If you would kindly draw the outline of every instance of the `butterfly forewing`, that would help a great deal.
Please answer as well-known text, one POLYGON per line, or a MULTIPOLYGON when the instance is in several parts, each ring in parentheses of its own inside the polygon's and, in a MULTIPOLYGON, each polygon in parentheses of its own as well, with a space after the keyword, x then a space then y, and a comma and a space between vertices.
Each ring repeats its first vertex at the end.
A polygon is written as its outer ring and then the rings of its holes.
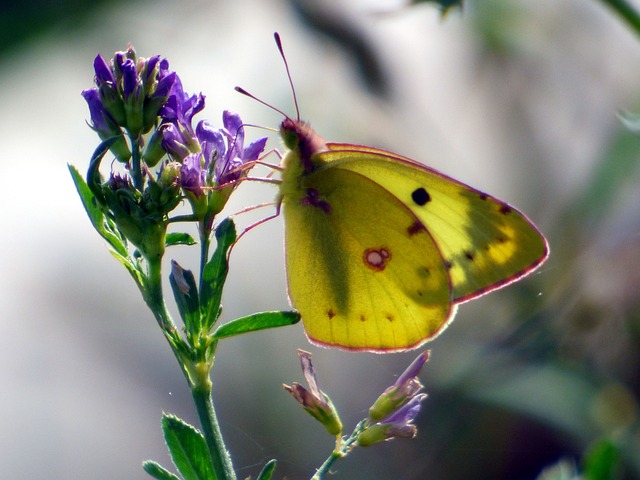
POLYGON ((546 240, 525 216, 505 203, 414 161, 388 152, 366 147, 338 144, 329 144, 331 151, 320 154, 323 161, 327 162, 326 170, 343 169, 358 173, 376 183, 408 208, 428 230, 442 255, 441 261, 449 271, 455 302, 463 302, 516 280, 534 269, 546 258, 548 251, 546 240))
POLYGON ((318 343, 356 350, 390 351, 416 347, 437 335, 446 326, 454 311, 449 273, 436 243, 418 217, 391 191, 357 172, 340 168, 322 169, 300 178, 300 195, 283 196, 289 293, 295 307, 300 311, 308 337, 318 343))

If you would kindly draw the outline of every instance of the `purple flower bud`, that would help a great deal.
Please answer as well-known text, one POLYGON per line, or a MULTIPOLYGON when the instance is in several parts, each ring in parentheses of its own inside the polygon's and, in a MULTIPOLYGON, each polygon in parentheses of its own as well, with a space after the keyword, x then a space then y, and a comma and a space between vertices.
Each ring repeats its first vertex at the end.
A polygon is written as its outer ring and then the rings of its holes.
POLYGON ((290 393, 302 405, 305 410, 317 420, 322 423, 330 434, 336 436, 340 436, 342 432, 342 424, 335 408, 327 395, 322 392, 318 385, 311 360, 311 353, 298 349, 298 354, 300 359, 303 372, 309 386, 310 390, 306 389, 296 382, 293 382, 292 386, 283 385, 283 388, 290 393))
POLYGON ((81 94, 87 102, 90 112, 91 122, 91 126, 100 136, 103 140, 119 132, 118 131, 117 127, 104 107, 99 95, 97 88, 82 90, 81 94))
POLYGON ((371 422, 375 422, 386 417, 403 405, 408 402, 422 390, 423 386, 417 377, 424 365, 428 360, 430 352, 427 350, 418 356, 402 374, 398 378, 394 384, 386 389, 374 403, 369 410, 369 417, 371 422))
POLYGON ((160 55, 155 55, 144 61, 142 70, 140 75, 142 82, 145 87, 145 91, 148 93, 152 84, 154 83, 159 72, 156 71, 156 67, 157 67, 160 61, 160 55))
POLYGON ((122 94, 125 102, 128 102, 130 97, 134 94, 139 86, 139 80, 136 68, 136 65, 134 61, 130 59, 126 59, 121 66, 123 77, 123 87, 122 94))
POLYGON ((99 137, 103 140, 116 136, 122 137, 111 146, 110 150, 120 162, 125 163, 130 159, 131 153, 126 142, 122 136, 122 132, 105 107, 96 88, 92 88, 80 92, 87 102, 90 112, 91 124, 91 128, 98 133, 99 137))
POLYGON ((182 161, 190 152, 183 137, 182 133, 177 125, 170 123, 161 126, 159 130, 161 131, 163 137, 162 144, 163 149, 171 155, 176 161, 182 161))
POLYGON ((162 98, 165 100, 167 99, 170 93, 172 87, 178 75, 174 72, 170 72, 170 73, 162 77, 158 82, 155 90, 153 94, 152 93, 152 98, 162 98))
POLYGON ((414 438, 417 432, 417 428, 413 423, 420 409, 421 403, 427 396, 426 394, 420 394, 410 398, 412 399, 383 421, 367 427, 358 437, 358 445, 363 446, 369 446, 378 442, 388 440, 395 438, 414 438))
POLYGON ((107 63, 101 55, 97 55, 94 61, 95 79, 97 87, 98 86, 103 83, 115 84, 115 79, 111 70, 107 63))

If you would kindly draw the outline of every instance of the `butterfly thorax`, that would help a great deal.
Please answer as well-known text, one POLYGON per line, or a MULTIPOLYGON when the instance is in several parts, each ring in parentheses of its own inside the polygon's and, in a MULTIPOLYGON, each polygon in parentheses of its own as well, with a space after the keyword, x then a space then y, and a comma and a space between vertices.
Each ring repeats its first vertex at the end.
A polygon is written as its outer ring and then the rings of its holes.
POLYGON ((304 178, 318 168, 322 162, 318 158, 317 154, 328 150, 326 143, 307 123, 287 118, 281 124, 280 132, 286 147, 289 149, 282 162, 283 171, 279 197, 286 201, 295 199, 300 200, 308 194, 304 185, 304 178))

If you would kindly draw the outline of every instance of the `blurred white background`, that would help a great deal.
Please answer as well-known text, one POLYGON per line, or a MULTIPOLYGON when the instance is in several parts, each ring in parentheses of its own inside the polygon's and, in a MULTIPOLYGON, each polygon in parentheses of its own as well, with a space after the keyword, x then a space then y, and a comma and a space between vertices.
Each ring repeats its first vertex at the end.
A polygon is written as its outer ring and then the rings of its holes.
MULTIPOLYGON (((92 60, 98 52, 106 58, 132 44, 140 56, 164 55, 181 78, 186 91, 206 93, 207 108, 198 116, 220 126, 222 109, 235 110, 248 123, 277 128, 280 116, 232 90, 236 84, 293 115, 290 88, 271 34, 281 32, 303 116, 328 140, 375 145, 410 156, 520 207, 551 237, 553 253, 559 219, 581 192, 620 124, 615 113, 636 108, 640 85, 640 40, 611 12, 594 0, 471 2, 442 19, 433 4, 408 8, 389 0, 315 1, 333 15, 352 24, 377 55, 388 86, 385 97, 372 95, 358 75, 354 59, 329 37, 319 35, 304 25, 289 2, 238 0, 231 2, 138 2, 109 4, 91 11, 78 24, 58 23, 4 53, 0 70, 0 149, 1 233, 0 322, 0 409, 6 417, 0 430, 0 477, 15 479, 145 479, 140 463, 148 457, 170 467, 159 425, 163 410, 197 423, 183 377, 130 277, 111 256, 91 226, 74 189, 66 165, 70 162, 84 172, 98 139, 85 122, 90 116, 79 91, 92 85, 92 60)), ((258 473, 260 465, 275 455, 281 462, 275 478, 307 478, 332 450, 332 440, 282 391, 281 383, 302 380, 295 349, 312 350, 321 385, 333 398, 348 429, 364 416, 370 404, 416 354, 383 356, 323 350, 307 344, 301 325, 222 342, 214 370, 214 390, 222 423, 241 478, 258 473)), ((424 404, 419 436, 427 445, 441 442, 435 422, 438 389, 454 384, 461 373, 486 368, 479 350, 514 319, 505 290, 463 306, 451 328, 431 346, 434 354, 422 377, 432 397, 424 404)), ((261 310, 287 309, 281 218, 251 231, 235 250, 225 296, 223 321, 261 310)), ((420 462, 438 462, 421 453, 421 443, 398 441, 357 452, 336 467, 336 478, 424 478, 420 462)), ((555 255, 530 279, 530 305, 572 305, 557 300, 568 280, 555 255)), ((619 245, 627 234, 638 242, 638 189, 629 189, 607 231, 592 232, 603 244, 619 245)), ((225 212, 274 199, 274 187, 245 183, 225 212)), ((187 268, 196 269, 197 249, 177 248, 167 253, 187 268)), ((466 444, 453 452, 463 458, 482 456, 482 444, 466 444)), ((577 270, 587 275, 605 275, 589 257, 577 270)), ((238 220, 242 226, 272 211, 266 209, 238 220)), ((430 478, 450 478, 436 468, 430 478)), ((248 136, 256 138, 265 132, 249 129, 248 136)), ((462 404, 456 414, 474 414, 462 404)), ((579 420, 565 417, 567 424, 581 425, 579 420)), ((269 146, 281 147, 274 134, 269 146)))

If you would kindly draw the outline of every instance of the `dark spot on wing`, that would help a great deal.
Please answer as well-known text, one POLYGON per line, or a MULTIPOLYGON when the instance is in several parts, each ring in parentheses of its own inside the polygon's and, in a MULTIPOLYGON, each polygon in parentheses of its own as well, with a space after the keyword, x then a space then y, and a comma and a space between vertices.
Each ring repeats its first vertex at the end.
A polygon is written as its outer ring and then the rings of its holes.
POLYGON ((512 210, 512 209, 509 205, 503 204, 500 208, 500 213, 504 215, 509 214, 512 210))
POLYGON ((413 224, 408 227, 407 231, 409 235, 409 236, 413 236, 423 231, 426 231, 426 228, 420 221, 416 220, 413 224))
POLYGON ((327 312, 327 316, 330 320, 335 317, 336 313, 331 309, 330 308, 327 312))
POLYGON ((429 193, 422 186, 412 192, 411 196, 414 202, 418 205, 423 206, 431 200, 429 193))
POLYGON ((474 256, 472 252, 468 251, 465 251, 464 254, 465 258, 469 260, 469 261, 473 261, 474 260, 474 256))

